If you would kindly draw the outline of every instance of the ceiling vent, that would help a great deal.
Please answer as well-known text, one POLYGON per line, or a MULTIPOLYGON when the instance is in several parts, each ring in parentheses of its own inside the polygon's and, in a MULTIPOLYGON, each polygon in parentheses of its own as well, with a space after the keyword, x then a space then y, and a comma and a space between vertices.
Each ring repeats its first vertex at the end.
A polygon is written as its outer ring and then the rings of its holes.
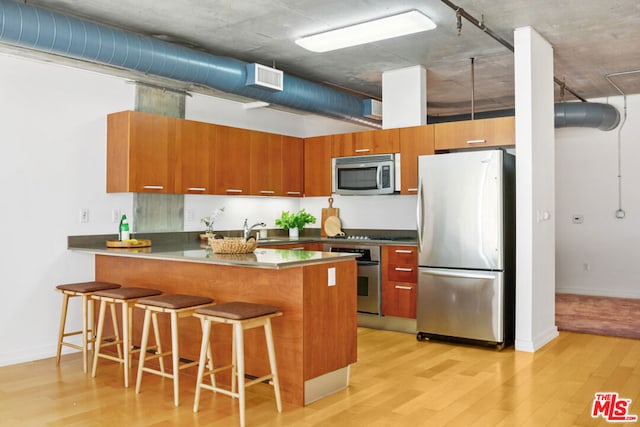
POLYGON ((382 120, 382 102, 374 99, 363 99, 364 112, 363 116, 370 118, 378 120, 382 120))
POLYGON ((247 74, 246 86, 250 86, 261 87, 277 91, 283 91, 283 71, 256 63, 246 64, 247 74))

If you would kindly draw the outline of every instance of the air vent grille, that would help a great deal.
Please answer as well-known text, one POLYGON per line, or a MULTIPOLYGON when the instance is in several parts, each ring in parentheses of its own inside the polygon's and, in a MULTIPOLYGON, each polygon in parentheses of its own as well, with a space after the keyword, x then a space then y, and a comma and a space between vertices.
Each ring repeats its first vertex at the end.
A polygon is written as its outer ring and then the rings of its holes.
POLYGON ((280 70, 255 63, 247 64, 247 77, 246 86, 255 86, 281 91, 283 90, 283 72, 280 70))

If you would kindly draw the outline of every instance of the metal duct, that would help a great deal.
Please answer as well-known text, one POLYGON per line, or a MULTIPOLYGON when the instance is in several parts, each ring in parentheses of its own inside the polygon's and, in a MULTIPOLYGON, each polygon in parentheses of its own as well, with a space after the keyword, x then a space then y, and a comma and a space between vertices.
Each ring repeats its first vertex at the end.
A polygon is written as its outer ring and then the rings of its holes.
POLYGON ((604 131, 609 131, 615 129, 620 122, 620 115, 617 109, 611 105, 599 103, 581 102, 573 102, 569 103, 555 103, 555 128, 570 127, 590 127, 597 128, 604 131))
POLYGON ((192 83, 291 108, 352 121, 364 125, 380 128, 381 122, 364 117, 362 98, 324 85, 285 74, 283 82, 284 89, 280 92, 245 85, 247 78, 246 63, 232 58, 212 55, 148 37, 71 17, 44 9, 8 0, 0 0, 0 42, 55 54, 192 83))

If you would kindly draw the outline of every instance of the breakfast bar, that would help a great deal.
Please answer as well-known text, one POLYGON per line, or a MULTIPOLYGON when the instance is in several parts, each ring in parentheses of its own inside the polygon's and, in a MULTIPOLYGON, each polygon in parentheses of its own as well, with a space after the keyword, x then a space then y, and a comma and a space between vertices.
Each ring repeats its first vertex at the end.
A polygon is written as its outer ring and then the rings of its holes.
MULTIPOLYGON (((130 286, 155 288, 167 293, 177 293, 210 297, 217 303, 241 301, 278 306, 284 315, 273 320, 273 332, 283 403, 297 407, 310 403, 347 386, 350 365, 356 362, 357 354, 356 291, 357 269, 355 255, 314 251, 286 250, 257 248, 252 254, 214 254, 209 247, 198 248, 163 247, 159 248, 115 249, 100 247, 70 247, 71 250, 95 255, 95 280, 130 286)), ((248 330, 246 336, 246 372, 249 377, 260 377, 269 371, 263 334, 248 330)), ((201 328, 197 318, 187 318, 180 326, 180 354, 184 359, 197 360, 200 348, 201 328)), ((213 329, 211 342, 215 364, 220 367, 230 362, 231 346, 231 330, 224 324, 213 329)), ((142 315, 134 313, 133 344, 140 345, 142 315)), ((169 324, 160 324, 162 342, 169 342, 169 324)), ((188 374, 195 377, 196 368, 189 368, 188 374)), ((220 382, 230 381, 228 377, 220 376, 220 382)))

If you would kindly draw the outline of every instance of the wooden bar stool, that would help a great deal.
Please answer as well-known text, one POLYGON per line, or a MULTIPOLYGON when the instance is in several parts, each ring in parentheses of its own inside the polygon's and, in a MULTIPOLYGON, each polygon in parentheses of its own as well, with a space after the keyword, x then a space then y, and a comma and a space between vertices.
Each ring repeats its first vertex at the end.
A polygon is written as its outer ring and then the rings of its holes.
MULTIPOLYGON (((94 357, 92 371, 92 377, 96 377, 97 363, 99 357, 122 363, 124 362, 124 383, 125 387, 129 387, 129 369, 131 361, 131 354, 139 350, 133 350, 131 340, 133 320, 133 307, 139 298, 147 297, 161 294, 161 291, 155 289, 132 287, 123 287, 123 288, 99 291, 93 294, 92 298, 100 301, 97 334, 96 341, 94 347, 94 357), (107 305, 115 308, 115 304, 120 304, 122 308, 122 339, 119 338, 116 331, 116 339, 112 342, 102 343, 105 312, 107 305), (120 344, 121 342, 124 348, 123 354, 118 353, 118 356, 114 356, 100 352, 103 347, 120 344)), ((117 322, 115 319, 115 311, 112 307, 111 313, 114 324, 114 331, 118 330, 117 322)))
POLYGON ((66 346, 83 351, 83 369, 86 374, 88 370, 88 353, 89 345, 95 342, 94 333, 94 323, 92 320, 89 328, 89 319, 93 317, 94 309, 93 300, 89 298, 93 292, 110 289, 120 288, 119 284, 94 281, 56 285, 56 291, 61 292, 63 296, 56 359, 56 366, 59 366, 61 354, 62 346, 66 346), (81 297, 82 301, 82 330, 65 332, 67 314, 69 299, 75 297, 81 297), (73 343, 64 341, 64 338, 82 334, 82 346, 73 343))
POLYGON ((201 388, 219 392, 239 399, 240 426, 245 427, 245 391, 246 387, 271 379, 275 394, 277 409, 280 413, 282 409, 271 323, 271 318, 283 315, 277 307, 266 305, 241 302, 232 302, 196 309, 194 316, 200 318, 203 330, 193 412, 198 411, 201 388), (205 374, 211 375, 223 369, 231 369, 232 373, 231 382, 231 390, 224 389, 216 385, 213 378, 211 385, 203 383, 205 360, 209 356, 211 322, 233 325, 232 352, 232 363, 228 366, 213 369, 211 360, 208 365, 211 370, 205 374), (245 383, 244 346, 244 330, 259 327, 264 327, 266 341, 270 367, 270 373, 245 383), (236 380, 239 388, 236 393, 236 380))
POLYGON ((179 406, 179 370, 195 365, 197 361, 189 362, 180 364, 178 319, 192 315, 196 309, 210 305, 214 301, 210 298, 198 296, 176 294, 170 294, 143 298, 139 299, 135 306, 145 310, 140 351, 140 357, 138 367, 136 385, 136 393, 140 392, 143 372, 153 373, 173 380, 174 392, 174 405, 179 406), (163 352, 161 344, 157 318, 159 313, 170 313, 171 329, 171 351, 163 352), (152 320, 156 343, 155 347, 156 351, 154 355, 147 355, 149 331, 152 320), (172 354, 172 373, 166 373, 164 369, 163 357, 172 354), (146 360, 159 359, 160 370, 144 366, 146 360))

